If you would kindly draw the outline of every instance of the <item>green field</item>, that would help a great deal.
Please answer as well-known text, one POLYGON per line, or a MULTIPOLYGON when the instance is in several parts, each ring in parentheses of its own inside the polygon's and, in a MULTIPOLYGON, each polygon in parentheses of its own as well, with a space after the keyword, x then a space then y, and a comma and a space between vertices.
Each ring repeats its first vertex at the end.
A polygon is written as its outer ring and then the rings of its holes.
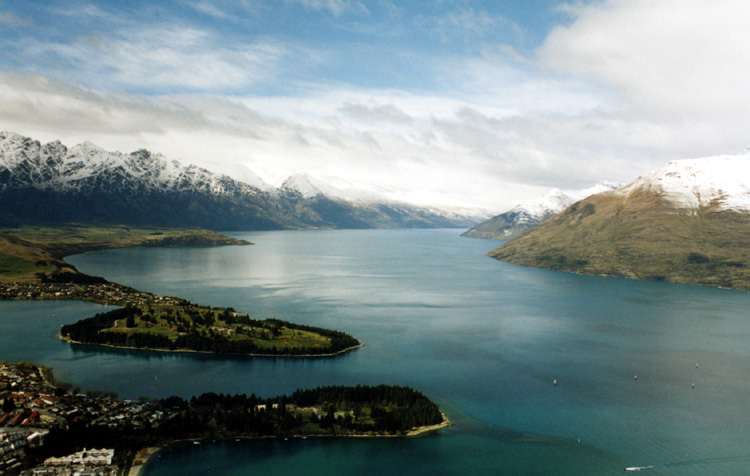
POLYGON ((259 349, 269 349, 274 347, 279 350, 295 348, 302 349, 324 349, 330 347, 331 339, 310 331, 291 329, 274 321, 264 321, 252 320, 246 315, 238 315, 233 311, 226 309, 218 309, 190 305, 186 306, 170 306, 150 307, 142 311, 129 322, 125 319, 116 320, 114 327, 101 332, 110 332, 128 335, 139 334, 149 334, 163 336, 173 341, 194 331, 213 338, 225 337, 228 342, 253 342, 259 349))
POLYGON ((61 328, 61 337, 72 342, 154 350, 209 352, 213 353, 255 355, 331 355, 357 347, 361 344, 354 337, 338 331, 299 325, 275 319, 258 320, 238 313, 230 308, 213 308, 184 301, 180 304, 163 304, 131 305, 95 316, 61 328))

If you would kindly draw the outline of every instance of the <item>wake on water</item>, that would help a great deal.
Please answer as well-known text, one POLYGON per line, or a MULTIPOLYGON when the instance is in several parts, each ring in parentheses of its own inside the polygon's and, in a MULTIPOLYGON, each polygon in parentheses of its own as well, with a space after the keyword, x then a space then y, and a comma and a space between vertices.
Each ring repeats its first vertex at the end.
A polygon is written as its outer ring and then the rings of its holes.
POLYGON ((659 465, 641 466, 633 466, 624 468, 625 471, 639 471, 651 469, 671 467, 685 466, 703 464, 714 464, 738 461, 746 460, 750 460, 750 456, 735 456, 731 457, 725 457, 690 460, 678 462, 667 463, 659 465))

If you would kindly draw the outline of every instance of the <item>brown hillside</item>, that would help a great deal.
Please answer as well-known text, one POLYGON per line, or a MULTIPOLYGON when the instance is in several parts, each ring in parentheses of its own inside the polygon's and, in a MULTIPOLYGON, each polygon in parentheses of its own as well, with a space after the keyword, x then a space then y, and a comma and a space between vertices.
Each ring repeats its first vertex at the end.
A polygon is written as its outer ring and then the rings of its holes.
POLYGON ((593 196, 578 202, 538 227, 492 251, 489 255, 498 259, 521 265, 589 274, 750 289, 750 215, 731 211, 722 211, 713 206, 696 209, 678 209, 655 193, 641 190, 626 196, 613 191, 593 196))

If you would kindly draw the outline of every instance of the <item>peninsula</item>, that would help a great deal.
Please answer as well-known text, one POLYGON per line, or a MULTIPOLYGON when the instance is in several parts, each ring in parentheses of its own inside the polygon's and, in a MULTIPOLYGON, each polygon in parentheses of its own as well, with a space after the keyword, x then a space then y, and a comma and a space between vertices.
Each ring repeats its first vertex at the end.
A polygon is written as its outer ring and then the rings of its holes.
POLYGON ((258 320, 229 308, 216 308, 198 305, 180 298, 160 296, 110 282, 103 278, 81 273, 62 259, 65 255, 84 251, 136 246, 215 245, 249 245, 247 241, 234 239, 212 231, 117 227, 97 227, 73 225, 53 227, 22 227, 4 230, 0 235, 0 242, 4 245, 0 254, 0 299, 80 300, 120 306, 121 309, 112 310, 61 328, 60 336, 68 342, 163 351, 188 351, 227 354, 312 357, 333 356, 362 346, 357 339, 343 332, 296 324, 276 319, 258 320))
POLYGON ((83 469, 101 474, 127 474, 128 467, 141 463, 142 448, 159 448, 183 442, 193 443, 202 440, 283 437, 409 437, 444 428, 449 423, 436 404, 419 392, 407 387, 382 385, 372 386, 333 386, 299 390, 287 395, 263 399, 254 395, 227 395, 206 393, 188 400, 175 396, 160 400, 121 400, 111 393, 71 390, 69 385, 54 382, 52 370, 32 364, 0 362, 0 424, 9 438, 0 440, 0 469, 7 475, 30 474, 44 463, 45 470, 60 469, 56 474, 70 474, 83 469))

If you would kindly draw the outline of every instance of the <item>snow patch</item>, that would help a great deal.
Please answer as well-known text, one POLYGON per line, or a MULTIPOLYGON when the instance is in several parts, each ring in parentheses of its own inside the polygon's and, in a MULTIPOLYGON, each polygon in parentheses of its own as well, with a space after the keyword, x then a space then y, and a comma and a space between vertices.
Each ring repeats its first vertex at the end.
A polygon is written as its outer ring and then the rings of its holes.
POLYGON ((553 189, 545 195, 539 198, 521 201, 507 213, 517 213, 527 220, 535 219, 540 221, 548 217, 559 213, 572 204, 589 196, 607 191, 611 191, 618 188, 620 185, 612 182, 603 181, 589 188, 577 190, 567 190, 553 189))
POLYGON ((662 195, 678 207, 690 209, 713 205, 726 210, 750 211, 750 151, 737 155, 726 155, 697 159, 689 159, 670 162, 658 169, 652 171, 619 190, 618 193, 628 195, 640 190, 648 190, 662 195))

